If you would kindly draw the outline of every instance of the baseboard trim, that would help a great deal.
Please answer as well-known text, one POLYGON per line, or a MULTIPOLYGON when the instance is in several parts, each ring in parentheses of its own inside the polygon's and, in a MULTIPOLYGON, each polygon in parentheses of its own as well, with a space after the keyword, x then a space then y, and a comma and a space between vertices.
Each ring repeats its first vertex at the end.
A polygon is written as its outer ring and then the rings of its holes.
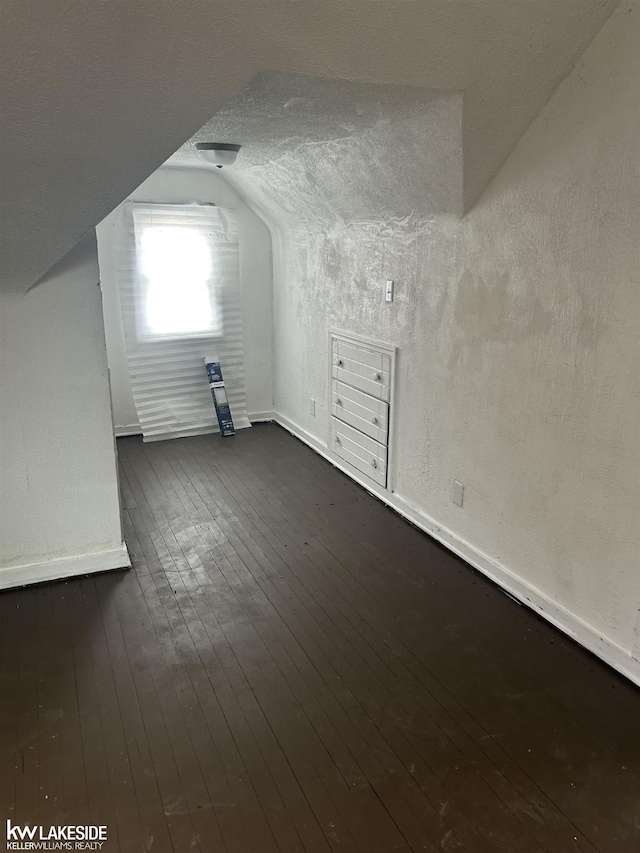
POLYGON ((474 568, 486 576, 508 594, 553 625, 635 684, 640 686, 640 662, 631 656, 625 649, 534 587, 452 532, 395 493, 391 493, 360 476, 353 470, 346 467, 330 455, 327 445, 283 415, 276 413, 274 421, 310 447, 344 473, 407 520, 442 544, 474 568))
POLYGON ((68 578, 81 575, 85 575, 130 567, 131 563, 126 545, 123 541, 120 547, 107 551, 37 563, 6 567, 0 567, 0 590, 7 589, 68 578))
POLYGON ((276 419, 276 415, 274 411, 267 411, 263 412, 248 413, 248 417, 251 423, 270 422, 274 421, 276 419))

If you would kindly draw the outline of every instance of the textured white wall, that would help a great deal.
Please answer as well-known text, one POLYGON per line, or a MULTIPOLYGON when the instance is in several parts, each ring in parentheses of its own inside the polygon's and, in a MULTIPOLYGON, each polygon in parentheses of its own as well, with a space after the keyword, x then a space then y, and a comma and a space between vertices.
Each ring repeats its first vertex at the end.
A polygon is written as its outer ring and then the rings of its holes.
POLYGON ((341 221, 387 220, 423 217, 438 213, 463 213, 463 98, 460 92, 438 92, 422 88, 358 83, 274 72, 261 73, 176 152, 167 162, 178 165, 191 165, 203 162, 195 144, 213 139, 233 140, 243 145, 234 167, 224 171, 225 179, 272 222, 305 239, 307 233, 341 221))
POLYGON ((47 281, 22 297, 2 293, 0 308, 1 337, 0 342, 0 444, 2 479, 0 522, 0 587, 100 568, 105 569, 128 564, 122 544, 114 443, 112 433, 107 366, 95 240, 93 233, 53 270, 47 281))
MULTIPOLYGON (((211 202, 236 211, 238 225, 240 252, 240 282, 244 344, 247 409, 250 416, 273 412, 273 340, 271 238, 267 226, 242 200, 214 167, 202 168, 163 168, 154 173, 130 196, 131 200, 181 203, 211 202)), ((123 211, 120 206, 97 227, 100 272, 103 292, 105 328, 111 382, 115 429, 121 433, 137 430, 137 418, 127 364, 117 280, 115 234, 116 221, 123 211)))
MULTIPOLYGON (((537 592, 628 659, 626 667, 640 677, 640 584, 638 536, 640 419, 638 385, 638 231, 640 203, 638 180, 638 3, 623 3, 527 132, 475 208, 463 219, 440 217, 413 223, 329 221, 304 241, 289 239, 283 229, 275 244, 276 411, 320 441, 326 441, 326 412, 320 404, 312 418, 308 399, 327 400, 327 331, 332 326, 399 345, 394 484, 398 495, 517 578, 521 587, 537 592), (465 483, 465 505, 461 510, 450 500, 454 477, 465 483), (396 280, 396 301, 390 307, 383 302, 384 280, 396 280)), ((332 151, 326 147, 317 152, 325 170, 332 151)))

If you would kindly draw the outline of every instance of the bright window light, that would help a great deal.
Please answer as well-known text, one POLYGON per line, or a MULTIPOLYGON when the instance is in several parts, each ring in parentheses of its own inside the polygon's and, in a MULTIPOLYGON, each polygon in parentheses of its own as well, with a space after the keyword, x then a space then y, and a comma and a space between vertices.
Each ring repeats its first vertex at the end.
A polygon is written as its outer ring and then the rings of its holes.
POLYGON ((211 336, 221 332, 217 307, 212 296, 212 283, 215 273, 211 244, 205 235, 187 226, 146 225, 138 233, 138 267, 146 286, 146 299, 143 307, 145 335, 152 337, 174 336, 179 337, 211 336))

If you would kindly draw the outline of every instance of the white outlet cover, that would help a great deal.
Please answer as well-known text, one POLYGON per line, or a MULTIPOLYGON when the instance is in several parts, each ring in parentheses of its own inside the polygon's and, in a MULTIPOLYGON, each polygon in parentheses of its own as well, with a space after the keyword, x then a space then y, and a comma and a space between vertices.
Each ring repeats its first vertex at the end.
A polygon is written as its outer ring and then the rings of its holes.
POLYGON ((461 508, 463 506, 464 492, 464 485, 458 481, 454 479, 453 488, 453 494, 452 498, 454 503, 461 508))

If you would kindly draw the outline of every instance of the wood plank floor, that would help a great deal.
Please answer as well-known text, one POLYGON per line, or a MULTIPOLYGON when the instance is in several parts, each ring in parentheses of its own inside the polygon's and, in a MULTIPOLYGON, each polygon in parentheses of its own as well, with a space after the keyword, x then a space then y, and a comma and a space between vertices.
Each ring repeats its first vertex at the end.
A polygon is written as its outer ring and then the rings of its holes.
POLYGON ((1 737, 0 822, 54 824, 106 823, 110 837, 102 850, 219 853, 449 851, 517 853, 564 851, 636 853, 640 850, 640 692, 388 509, 279 427, 263 424, 225 441, 214 435, 145 445, 137 438, 118 441, 126 534, 134 569, 0 594, 0 731, 1 737))

